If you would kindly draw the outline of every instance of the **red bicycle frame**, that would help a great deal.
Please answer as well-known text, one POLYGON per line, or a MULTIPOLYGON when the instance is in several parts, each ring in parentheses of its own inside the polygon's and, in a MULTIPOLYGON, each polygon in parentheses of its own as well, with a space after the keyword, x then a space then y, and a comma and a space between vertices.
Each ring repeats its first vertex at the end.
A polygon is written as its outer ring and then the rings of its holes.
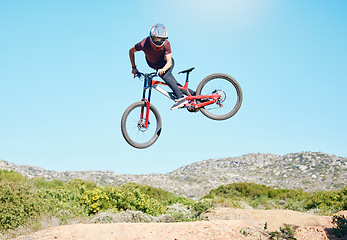
MULTIPOLYGON (((141 127, 148 128, 148 123, 150 108, 150 100, 151 96, 152 88, 156 89, 156 90, 172 100, 175 100, 171 92, 170 93, 161 88, 160 86, 169 86, 165 82, 153 80, 154 77, 157 76, 157 73, 153 73, 145 74, 139 72, 135 75, 138 77, 144 77, 144 84, 142 101, 146 104, 141 108, 140 119, 139 125, 141 125, 141 127), (146 97, 146 93, 147 89, 149 90, 147 99, 146 97), (143 110, 146 108, 146 111, 143 110)), ((220 97, 220 95, 217 91, 210 95, 206 95, 192 96, 189 91, 188 86, 188 78, 189 72, 184 72, 187 73, 186 80, 184 86, 178 86, 178 87, 189 94, 186 98, 188 100, 188 104, 185 105, 185 107, 190 109, 197 110, 200 108, 217 102, 221 106, 223 105, 217 101, 220 97), (197 100, 204 100, 199 103, 198 104, 197 100)))

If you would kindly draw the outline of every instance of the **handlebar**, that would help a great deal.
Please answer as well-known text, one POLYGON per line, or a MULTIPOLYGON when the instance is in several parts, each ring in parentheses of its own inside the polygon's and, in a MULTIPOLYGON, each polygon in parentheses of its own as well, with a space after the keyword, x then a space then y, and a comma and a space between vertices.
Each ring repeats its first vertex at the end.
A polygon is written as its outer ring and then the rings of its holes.
POLYGON ((142 76, 146 78, 152 78, 156 76, 158 76, 157 72, 147 73, 143 73, 138 71, 135 75, 135 77, 141 78, 142 76))

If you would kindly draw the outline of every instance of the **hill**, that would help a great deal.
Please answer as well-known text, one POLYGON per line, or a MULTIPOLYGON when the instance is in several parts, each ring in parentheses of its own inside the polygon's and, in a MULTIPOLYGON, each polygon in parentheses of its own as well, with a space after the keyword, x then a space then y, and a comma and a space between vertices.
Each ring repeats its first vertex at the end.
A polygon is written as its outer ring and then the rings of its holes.
POLYGON ((347 158, 339 157, 334 155, 318 152, 301 152, 299 153, 290 153, 283 156, 272 154, 249 154, 238 157, 225 158, 219 159, 210 159, 184 166, 166 174, 155 174, 137 175, 117 174, 112 171, 69 171, 63 172, 49 171, 42 168, 26 165, 18 165, 0 160, 0 169, 12 170, 20 173, 24 176, 30 178, 39 177, 49 180, 56 179, 67 181, 77 178, 95 182, 101 185, 121 185, 127 182, 134 182, 160 188, 171 192, 177 194, 193 198, 199 198, 205 195, 212 189, 224 184, 236 182, 252 182, 269 186, 276 188, 301 188, 306 191, 327 190, 336 190, 342 188, 347 185, 347 158))

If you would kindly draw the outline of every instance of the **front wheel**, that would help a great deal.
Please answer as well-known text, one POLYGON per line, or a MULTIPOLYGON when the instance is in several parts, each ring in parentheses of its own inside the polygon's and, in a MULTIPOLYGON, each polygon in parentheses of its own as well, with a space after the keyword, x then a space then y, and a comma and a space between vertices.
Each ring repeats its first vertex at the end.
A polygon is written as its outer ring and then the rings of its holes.
POLYGON ((159 136, 161 132, 162 127, 162 123, 160 115, 158 110, 151 104, 148 113, 148 125, 146 126, 147 103, 143 101, 139 101, 132 104, 127 108, 123 114, 121 121, 121 130, 124 137, 127 142, 133 147, 142 149, 150 146, 155 143, 159 136))
POLYGON ((208 76, 201 81, 197 88, 196 95, 211 95, 217 93, 220 95, 219 99, 214 103, 201 108, 200 109, 203 114, 208 117, 215 120, 224 120, 229 118, 236 114, 240 108, 242 103, 243 96, 241 88, 237 81, 232 77, 226 74, 220 73, 216 73, 208 76))

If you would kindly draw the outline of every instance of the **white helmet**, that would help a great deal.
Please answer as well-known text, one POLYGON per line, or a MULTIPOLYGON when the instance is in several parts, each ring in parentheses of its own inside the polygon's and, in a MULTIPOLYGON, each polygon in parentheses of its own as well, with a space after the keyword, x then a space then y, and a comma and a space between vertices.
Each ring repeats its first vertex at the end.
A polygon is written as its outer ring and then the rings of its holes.
POLYGON ((157 47, 161 47, 165 42, 168 37, 167 30, 163 24, 158 24, 160 23, 153 25, 150 31, 150 37, 153 44, 157 47))

